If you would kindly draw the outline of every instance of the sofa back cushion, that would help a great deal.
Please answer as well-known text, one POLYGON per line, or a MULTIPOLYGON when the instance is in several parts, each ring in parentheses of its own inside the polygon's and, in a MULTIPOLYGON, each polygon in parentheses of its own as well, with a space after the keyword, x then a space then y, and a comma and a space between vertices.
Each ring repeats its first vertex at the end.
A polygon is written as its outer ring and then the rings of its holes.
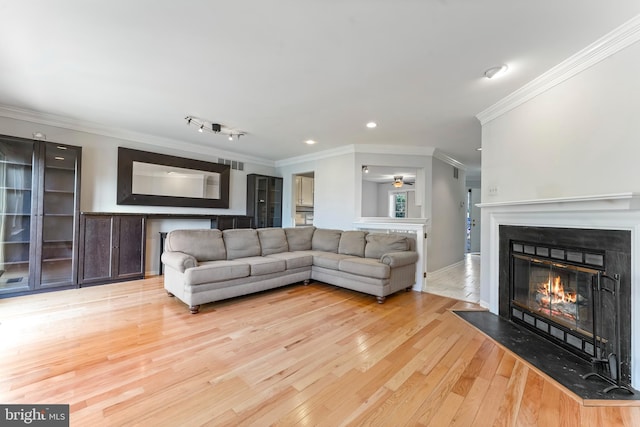
POLYGON ((343 231, 339 242, 338 251, 339 254, 351 255, 360 257, 364 257, 366 240, 365 239, 367 232, 363 231, 343 231))
POLYGON ((261 248, 257 232, 255 229, 227 229, 222 232, 227 252, 227 259, 230 260, 241 258, 257 256, 261 256, 261 248))
POLYGON ((365 258, 379 258, 386 253, 393 252, 405 251, 409 249, 409 243, 406 236, 378 233, 371 233, 366 235, 365 258))
POLYGON ((264 256, 272 254, 287 252, 289 249, 285 232, 282 228, 264 228, 257 230, 261 248, 262 254, 264 256))
POLYGON ((312 226, 304 227, 286 228, 284 229, 288 243, 289 251, 296 251, 311 250, 312 237, 316 228, 312 226))
POLYGON ((311 245, 312 250, 328 252, 338 253, 338 248, 342 232, 341 230, 327 229, 316 229, 313 234, 311 245))
POLYGON ((190 229, 188 230, 174 230, 168 233, 165 240, 164 251, 176 251, 186 253, 194 257, 198 262, 209 261, 222 260, 226 259, 226 254, 225 243, 222 236, 222 231, 215 229, 190 229))

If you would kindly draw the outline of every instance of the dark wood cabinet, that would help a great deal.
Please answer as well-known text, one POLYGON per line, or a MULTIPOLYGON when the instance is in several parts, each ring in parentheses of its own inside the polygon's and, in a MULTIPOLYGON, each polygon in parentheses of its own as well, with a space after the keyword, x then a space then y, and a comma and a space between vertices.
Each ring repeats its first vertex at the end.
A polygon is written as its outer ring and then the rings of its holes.
POLYGON ((282 227, 282 196, 283 178, 252 174, 247 175, 247 216, 253 217, 253 226, 257 228, 272 227, 282 227))
POLYGON ((108 283, 112 281, 134 280, 144 278, 145 266, 145 251, 146 231, 144 215, 108 215, 83 213, 81 217, 79 281, 81 285, 108 283))
POLYGON ((5 136, 0 136, 0 296, 18 295, 50 289, 77 287, 78 238, 81 148, 70 145, 5 136))

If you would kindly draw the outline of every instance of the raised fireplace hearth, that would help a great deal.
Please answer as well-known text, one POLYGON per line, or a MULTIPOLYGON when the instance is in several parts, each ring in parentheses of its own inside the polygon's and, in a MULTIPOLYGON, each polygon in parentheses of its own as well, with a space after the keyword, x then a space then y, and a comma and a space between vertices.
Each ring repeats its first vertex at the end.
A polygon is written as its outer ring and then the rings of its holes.
POLYGON ((501 225, 499 230, 500 240, 499 263, 499 312, 500 316, 532 331, 566 350, 594 364, 594 375, 609 382, 613 388, 630 384, 631 380, 631 303, 631 232, 623 230, 513 226, 501 225))

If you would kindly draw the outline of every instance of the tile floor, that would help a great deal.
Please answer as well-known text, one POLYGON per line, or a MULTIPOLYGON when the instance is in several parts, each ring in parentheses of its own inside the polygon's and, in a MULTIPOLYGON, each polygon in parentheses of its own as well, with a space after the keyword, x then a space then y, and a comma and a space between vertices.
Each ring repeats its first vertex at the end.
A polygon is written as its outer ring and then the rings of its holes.
POLYGON ((474 303, 478 303, 480 299, 480 254, 474 253, 472 254, 466 254, 464 260, 450 266, 427 275, 427 279, 426 292, 474 303))

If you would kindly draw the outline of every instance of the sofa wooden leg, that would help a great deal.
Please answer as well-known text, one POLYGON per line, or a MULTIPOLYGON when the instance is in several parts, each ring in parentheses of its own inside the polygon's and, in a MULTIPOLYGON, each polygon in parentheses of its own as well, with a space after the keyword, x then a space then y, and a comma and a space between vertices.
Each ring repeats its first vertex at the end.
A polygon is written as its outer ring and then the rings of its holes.
POLYGON ((170 297, 174 297, 174 294, 168 291, 167 290, 167 295, 170 297))
POLYGON ((304 286, 305 286, 309 285, 310 281, 311 280, 307 279, 303 281, 304 286))
POLYGON ((379 296, 377 297, 377 301, 379 304, 383 304, 385 302, 386 298, 385 296, 379 296))
POLYGON ((405 290, 406 292, 410 292, 412 289, 412 287, 406 287, 405 290))
POLYGON ((192 314, 197 314, 199 312, 200 306, 200 305, 189 306, 190 312, 192 314))

